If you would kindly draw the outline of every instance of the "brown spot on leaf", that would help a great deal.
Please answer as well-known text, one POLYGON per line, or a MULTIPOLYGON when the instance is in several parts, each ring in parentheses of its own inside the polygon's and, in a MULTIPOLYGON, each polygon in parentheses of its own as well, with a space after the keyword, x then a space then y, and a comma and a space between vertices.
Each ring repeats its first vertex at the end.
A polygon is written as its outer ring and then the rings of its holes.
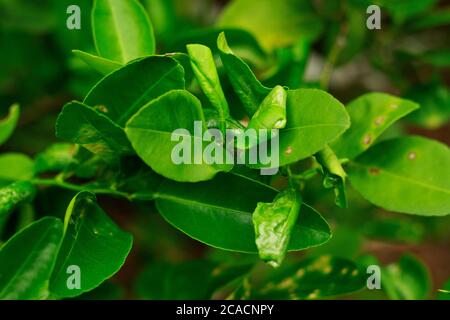
POLYGON ((98 105, 94 108, 97 110, 103 113, 108 113, 108 110, 106 106, 104 105, 98 105))
POLYGON ((363 140, 364 145, 368 145, 372 142, 372 138, 369 134, 365 136, 363 140))
POLYGON ((290 146, 285 150, 285 154, 290 155, 292 152, 293 151, 291 146, 290 146))
POLYGON ((376 118, 375 121, 375 125, 378 127, 383 124, 384 120, 385 122, 385 118, 384 116, 380 116, 376 118))
POLYGON ((374 167, 373 168, 369 168, 369 170, 368 170, 370 175, 376 176, 379 175, 380 171, 378 168, 374 167))

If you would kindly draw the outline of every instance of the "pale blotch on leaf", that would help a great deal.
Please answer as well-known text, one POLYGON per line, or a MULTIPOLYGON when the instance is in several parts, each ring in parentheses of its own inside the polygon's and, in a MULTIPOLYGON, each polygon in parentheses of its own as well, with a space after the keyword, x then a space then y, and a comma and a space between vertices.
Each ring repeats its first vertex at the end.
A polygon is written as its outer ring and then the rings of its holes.
POLYGON ((413 160, 416 159, 417 155, 416 153, 411 151, 411 152, 408 153, 408 158, 409 160, 413 160))
POLYGON ((292 152, 293 151, 291 146, 290 146, 285 150, 285 154, 290 155, 292 152))
POLYGON ((398 108, 398 104, 396 103, 391 103, 390 106, 390 108, 394 110, 398 108))
POLYGON ((296 286, 296 284, 292 278, 287 278, 281 282, 277 287, 277 289, 284 289, 291 288, 295 286, 296 286))
POLYGON ((332 271, 332 267, 330 266, 328 266, 324 268, 324 274, 330 274, 332 271))
POLYGON ((303 269, 299 269, 296 273, 296 277, 299 278, 303 277, 305 273, 305 270, 303 269))
POLYGON ((356 276, 358 274, 358 270, 356 269, 354 270, 353 270, 351 274, 352 276, 356 276))
POLYGON ((344 268, 341 270, 341 274, 344 275, 346 275, 348 272, 349 271, 348 268, 344 268))
POLYGON ((374 123, 376 123, 374 124, 378 127, 382 125, 385 120, 385 117, 384 116, 380 116, 376 118, 374 123))
POLYGON ((309 299, 315 299, 319 297, 320 290, 318 289, 315 290, 306 297, 309 299))
POLYGON ((97 110, 103 113, 108 113, 108 108, 104 105, 98 105, 94 108, 97 110))

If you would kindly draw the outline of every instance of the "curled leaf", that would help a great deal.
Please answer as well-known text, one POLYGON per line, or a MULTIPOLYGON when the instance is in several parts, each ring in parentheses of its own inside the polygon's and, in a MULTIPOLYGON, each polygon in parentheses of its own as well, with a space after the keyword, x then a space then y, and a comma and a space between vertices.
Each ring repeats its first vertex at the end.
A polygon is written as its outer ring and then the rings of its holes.
POLYGON ((292 231, 298 217, 302 200, 299 194, 291 188, 279 193, 272 203, 258 203, 257 207, 253 215, 253 222, 255 229, 256 239, 256 243, 260 257, 274 267, 278 267, 282 262, 286 253, 292 231))

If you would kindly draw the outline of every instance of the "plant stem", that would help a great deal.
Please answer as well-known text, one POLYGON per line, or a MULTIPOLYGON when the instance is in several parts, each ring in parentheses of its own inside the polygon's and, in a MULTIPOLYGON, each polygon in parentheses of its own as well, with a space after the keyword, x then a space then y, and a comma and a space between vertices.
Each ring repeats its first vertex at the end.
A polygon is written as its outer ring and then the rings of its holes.
POLYGON ((91 186, 82 185, 78 185, 66 182, 59 179, 35 179, 31 181, 33 184, 43 186, 52 186, 61 188, 78 192, 83 191, 89 191, 96 194, 105 194, 125 198, 128 200, 133 200, 133 195, 128 193, 122 192, 116 190, 105 188, 98 188, 91 186))

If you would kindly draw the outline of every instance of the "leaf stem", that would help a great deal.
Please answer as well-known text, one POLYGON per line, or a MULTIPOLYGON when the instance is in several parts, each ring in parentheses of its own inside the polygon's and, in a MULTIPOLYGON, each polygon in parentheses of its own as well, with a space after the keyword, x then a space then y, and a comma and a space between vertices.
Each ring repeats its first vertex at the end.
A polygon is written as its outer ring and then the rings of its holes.
POLYGON ((34 179, 31 181, 34 185, 47 186, 52 186, 74 191, 78 192, 83 191, 89 191, 96 194, 102 194, 111 195, 119 197, 124 198, 131 201, 134 198, 132 194, 127 193, 108 188, 97 188, 93 186, 85 185, 78 185, 66 182, 59 179, 34 179))

